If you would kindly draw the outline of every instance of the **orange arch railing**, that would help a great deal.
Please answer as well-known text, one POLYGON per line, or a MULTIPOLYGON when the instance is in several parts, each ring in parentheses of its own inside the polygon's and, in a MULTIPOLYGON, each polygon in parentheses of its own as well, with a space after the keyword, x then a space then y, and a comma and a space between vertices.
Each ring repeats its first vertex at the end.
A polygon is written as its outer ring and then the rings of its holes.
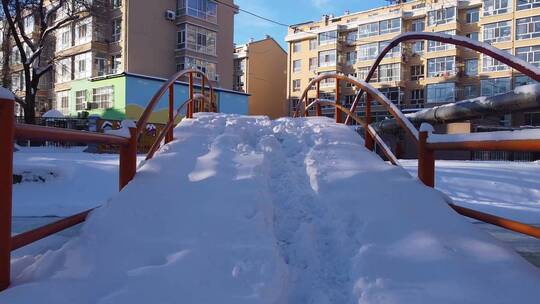
MULTIPOLYGON (((540 82, 540 69, 534 65, 530 64, 523 60, 504 51, 494 47, 487 43, 476 41, 466 37, 461 36, 457 36, 441 33, 417 32, 408 32, 397 36, 383 49, 376 59, 364 81, 369 82, 375 73, 381 62, 388 53, 402 42, 414 40, 422 40, 435 41, 464 47, 489 56, 513 68, 536 81, 540 82)), ((357 95, 351 107, 351 112, 354 113, 364 91, 360 91, 357 95)), ((348 116, 345 121, 346 124, 350 123, 351 118, 348 116)))
POLYGON ((10 94, 0 87, 0 138, 0 201, 0 291, 4 290, 9 287, 11 267, 11 252, 83 222, 93 209, 85 211, 58 221, 14 236, 11 236, 13 175, 13 142, 18 139, 41 140, 49 140, 95 144, 110 144, 120 146, 120 169, 119 179, 120 191, 135 177, 137 169, 137 154, 138 138, 142 133, 154 109, 166 92, 169 92, 169 118, 165 127, 156 139, 146 159, 152 158, 161 145, 165 138, 165 143, 173 140, 173 126, 187 105, 186 117, 192 118, 194 112, 207 110, 217 111, 214 90, 211 83, 203 72, 192 70, 187 70, 179 72, 166 81, 150 101, 135 127, 130 129, 130 138, 115 135, 20 124, 16 124, 14 118, 14 96, 10 94), (189 98, 174 111, 174 86, 177 80, 185 76, 189 77, 189 98), (194 93, 194 76, 199 76, 201 80, 201 93, 194 93), (204 94, 208 86, 210 98, 204 94))
MULTIPOLYGON (((478 142, 466 142, 430 143, 428 139, 429 133, 425 131, 419 132, 399 109, 377 90, 365 82, 352 79, 343 75, 333 74, 326 74, 313 79, 304 91, 295 113, 295 117, 299 117, 302 112, 305 117, 309 115, 311 109, 315 107, 316 116, 321 116, 321 105, 334 107, 336 112, 336 122, 340 124, 339 114, 344 113, 364 127, 365 133, 364 137, 366 148, 373 151, 376 144, 380 146, 384 155, 395 165, 399 165, 398 160, 376 131, 371 125, 371 100, 377 101, 387 109, 400 125, 413 139, 418 146, 418 177, 426 186, 435 187, 435 159, 434 154, 435 150, 460 149, 494 150, 528 151, 532 149, 540 151, 540 140, 532 141, 514 140, 504 141, 498 140, 478 142), (352 111, 340 105, 339 87, 341 81, 352 84, 367 93, 365 119, 360 118, 352 111), (320 82, 326 79, 336 79, 336 95, 335 101, 325 101, 320 99, 320 82), (316 99, 307 105, 308 93, 315 84, 317 88, 316 99)), ((540 228, 456 205, 448 201, 449 206, 458 213, 465 216, 510 230, 538 238, 540 238, 540 228)))

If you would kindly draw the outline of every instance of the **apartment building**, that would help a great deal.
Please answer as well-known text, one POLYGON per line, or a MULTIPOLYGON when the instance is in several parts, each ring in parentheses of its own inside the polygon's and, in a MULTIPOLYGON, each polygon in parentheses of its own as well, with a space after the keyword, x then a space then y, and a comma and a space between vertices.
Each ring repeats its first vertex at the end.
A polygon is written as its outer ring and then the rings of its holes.
MULTIPOLYGON (((104 9, 95 14, 89 14, 75 21, 66 24, 56 31, 56 37, 51 43, 54 57, 58 59, 41 92, 48 100, 51 106, 66 115, 95 114, 111 118, 124 118, 132 103, 138 108, 135 112, 140 111, 149 100, 127 100, 126 96, 147 96, 152 85, 144 83, 143 79, 167 79, 177 71, 190 68, 201 70, 208 75, 214 86, 231 90, 233 85, 233 41, 234 19, 237 9, 233 0, 221 0, 220 3, 210 0, 102 0, 104 9)), ((18 53, 15 48, 12 55, 13 64, 13 86, 24 83, 16 74, 18 53)), ((56 20, 61 20, 72 7, 68 5, 57 12, 56 20)), ((27 23, 33 27, 33 17, 29 15, 27 23)), ((14 87, 14 91, 20 91, 21 87, 14 87)))
MULTIPOLYGON (((364 80, 376 57, 392 38, 404 32, 438 32, 463 36, 488 43, 536 65, 540 65, 540 0, 472 0, 468 1, 446 0, 417 0, 355 13, 348 13, 338 17, 325 16, 319 21, 302 23, 290 27, 286 40, 289 44, 288 69, 288 97, 291 111, 295 110, 299 97, 310 80, 318 75, 326 73, 339 73, 364 80)), ((494 59, 463 48, 437 42, 414 41, 398 45, 384 59, 370 82, 405 112, 480 96, 490 96, 506 92, 518 86, 530 83, 530 79, 494 59)), ((538 115, 533 112, 526 115, 506 115, 498 123, 506 126, 539 123, 538 115)), ((335 83, 328 81, 321 84, 322 98, 334 99, 335 83)), ((344 104, 350 105, 356 92, 351 88, 344 85, 341 89, 344 104)), ((388 114, 380 107, 374 107, 378 119, 384 118, 388 114)), ((323 109, 325 115, 333 116, 333 109, 323 109)), ((358 114, 363 115, 364 107, 363 101, 358 109, 358 114)), ((315 89, 308 94, 312 100, 315 96, 315 89)))
POLYGON ((234 69, 233 86, 235 91, 244 92, 249 94, 249 115, 266 115, 273 119, 286 116, 288 115, 288 105, 286 92, 287 80, 287 52, 272 38, 266 35, 266 38, 258 41, 252 40, 245 44, 236 46, 234 52, 234 69))

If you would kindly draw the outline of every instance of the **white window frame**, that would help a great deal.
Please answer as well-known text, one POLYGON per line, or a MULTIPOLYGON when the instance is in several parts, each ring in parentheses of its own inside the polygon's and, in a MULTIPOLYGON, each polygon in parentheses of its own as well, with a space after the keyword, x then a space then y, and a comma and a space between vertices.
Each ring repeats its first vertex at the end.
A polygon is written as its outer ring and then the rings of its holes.
POLYGON ((453 22, 457 21, 456 20, 457 9, 455 5, 451 7, 444 7, 439 9, 433 10, 428 12, 427 16, 428 22, 428 26, 433 26, 445 24, 453 22))
MULTIPOLYGON (((455 49, 455 45, 436 41, 428 41, 427 51, 429 52, 442 51, 448 50, 455 49)), ((453 30, 447 30, 449 31, 444 31, 438 32, 444 34, 455 35, 457 31, 453 30)))
POLYGON ((338 34, 336 30, 332 31, 329 31, 321 33, 318 34, 318 45, 321 46, 326 45, 333 44, 337 43, 337 40, 338 34))
POLYGON ((539 67, 540 67, 540 45, 533 45, 535 46, 530 46, 518 48, 515 49, 516 55, 517 57, 522 59, 527 62, 539 67))
POLYGON ((426 88, 426 103, 446 103, 455 102, 456 98, 456 86, 454 82, 446 82, 443 83, 428 84, 426 88))
POLYGON ((475 23, 479 22, 480 13, 480 9, 478 8, 471 8, 473 9, 468 9, 466 12, 466 21, 468 24, 475 23))
POLYGON ((502 14, 512 12, 513 1, 511 0, 483 0, 483 16, 490 16, 502 14))
MULTIPOLYGON (((489 72, 504 71, 509 70, 509 66, 505 64, 504 64, 497 60, 487 55, 483 54, 482 55, 482 72, 489 72)), ((510 53, 510 50, 502 50, 508 52, 510 53)))
POLYGON ((98 105, 98 109, 109 109, 113 108, 114 104, 114 86, 103 86, 105 87, 94 88, 92 91, 92 102, 97 104, 98 105))
POLYGON ((516 0, 517 4, 516 5, 516 11, 529 9, 536 8, 540 7, 540 0, 516 0))
POLYGON ((496 22, 483 25, 483 37, 482 35, 483 42, 490 43, 494 43, 507 41, 511 41, 512 29, 512 21, 499 21, 501 22, 496 22))
POLYGON ((318 55, 318 66, 321 67, 325 67, 336 66, 337 64, 337 50, 328 50, 326 51, 320 51, 318 55), (330 59, 333 57, 333 60, 330 59))
POLYGON ((511 77, 501 77, 503 78, 498 78, 482 79, 480 83, 481 87, 481 96, 485 96, 489 97, 509 92, 511 89, 511 77))
POLYGON ((74 64, 75 68, 74 73, 74 78, 75 80, 86 79, 92 77, 92 54, 91 52, 87 52, 85 53, 79 54, 75 56, 74 57, 74 64))
POLYGON ((530 17, 522 18, 516 20, 516 40, 520 40, 536 38, 540 38, 540 16, 534 16, 530 17))
POLYGON ((478 63, 478 59, 476 58, 472 58, 470 59, 466 59, 465 62, 465 75, 469 77, 477 76, 479 73, 478 63))
POLYGON ((440 57, 428 59, 428 74, 427 72, 429 78, 436 77, 445 77, 454 76, 456 73, 456 56, 447 56, 445 57, 440 57))
POLYGON ((302 63, 301 59, 297 59, 299 60, 294 60, 293 63, 293 71, 294 73, 298 73, 301 72, 302 67, 302 63))

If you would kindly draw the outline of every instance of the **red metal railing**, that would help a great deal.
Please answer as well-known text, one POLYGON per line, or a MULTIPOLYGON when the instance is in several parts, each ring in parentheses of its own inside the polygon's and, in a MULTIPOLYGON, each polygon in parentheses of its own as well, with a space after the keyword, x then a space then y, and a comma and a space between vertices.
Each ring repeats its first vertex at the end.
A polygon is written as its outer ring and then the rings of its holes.
POLYGON ((14 118, 14 98, 0 99, 0 262, 0 291, 5 290, 10 285, 10 266, 11 252, 15 250, 76 225, 84 222, 93 209, 85 211, 50 224, 11 237, 12 211, 13 163, 13 144, 16 139, 43 140, 84 143, 91 144, 110 144, 120 146, 120 164, 119 185, 121 190, 133 179, 136 173, 137 159, 137 148, 138 138, 142 133, 154 109, 167 91, 169 92, 169 117, 167 125, 158 136, 152 147, 147 159, 152 158, 159 148, 163 140, 167 143, 173 140, 173 128, 176 122, 180 117, 183 109, 187 106, 186 117, 192 118, 194 112, 207 110, 216 111, 215 97, 213 87, 205 74, 195 70, 186 70, 173 75, 158 91, 150 101, 138 122, 136 128, 130 128, 130 138, 112 135, 21 124, 16 124, 14 118), (174 84, 185 75, 189 78, 189 98, 175 112, 174 107, 174 84), (194 76, 201 78, 200 94, 195 94, 194 76), (208 86, 210 97, 206 97, 205 92, 208 86))
MULTIPOLYGON (((418 146, 418 177, 426 186, 435 187, 435 158, 434 154, 436 150, 473 150, 480 151, 493 150, 516 151, 540 151, 540 140, 495 140, 448 142, 441 141, 429 142, 429 133, 425 131, 419 132, 396 106, 377 90, 367 83, 349 78, 343 75, 333 74, 324 74, 312 80, 304 91, 295 114, 295 118, 301 115, 308 116, 311 108, 315 108, 315 115, 321 116, 321 106, 332 106, 338 111, 342 112, 362 126, 365 131, 365 147, 372 152, 377 144, 392 164, 399 165, 397 158, 371 125, 371 102, 375 101, 382 105, 396 120, 399 124, 418 146), (343 107, 337 100, 340 96, 336 96, 336 102, 324 101, 319 99, 320 94, 319 90, 321 81, 327 79, 334 79, 339 87, 339 82, 345 82, 353 85, 367 94, 365 116, 363 120, 352 111, 343 107), (317 89, 316 94, 317 98, 307 105, 308 93, 315 84, 317 89)), ((456 205, 450 202, 449 206, 461 215, 517 232, 538 238, 540 238, 540 228, 456 205)), ((336 123, 340 122, 341 118, 336 118, 336 123)))

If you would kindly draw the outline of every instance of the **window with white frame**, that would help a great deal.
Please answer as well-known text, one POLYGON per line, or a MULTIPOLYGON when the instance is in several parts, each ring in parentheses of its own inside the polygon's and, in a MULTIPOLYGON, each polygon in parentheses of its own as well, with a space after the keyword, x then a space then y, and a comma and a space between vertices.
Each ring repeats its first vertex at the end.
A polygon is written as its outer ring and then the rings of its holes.
MULTIPOLYGON (((444 43, 436 41, 428 41, 428 52, 441 51, 455 49, 455 45, 449 44, 444 43)), ((438 33, 441 33, 451 35, 455 35, 457 31, 453 30, 450 30, 446 31, 442 31, 438 33)))
POLYGON ((532 16, 534 17, 529 17, 516 20, 516 39, 518 40, 536 38, 540 37, 540 16, 532 16))
POLYGON ((178 7, 179 15, 186 15, 194 17, 214 23, 217 23, 217 2, 210 0, 178 0, 178 7))
POLYGON ((112 42, 116 42, 120 41, 121 37, 122 24, 122 20, 121 18, 117 18, 112 20, 112 42))
POLYGON ((75 68, 74 77, 77 80, 90 78, 92 75, 91 62, 92 64, 92 54, 91 52, 87 52, 85 53, 76 55, 74 58, 74 64, 75 68))
POLYGON ((317 57, 313 57, 309 58, 309 71, 314 71, 316 70, 318 66, 318 62, 317 57))
POLYGON ((414 81, 422 79, 425 77, 424 66, 425 65, 412 65, 411 68, 411 80, 414 81))
POLYGON ((428 61, 428 77, 446 77, 454 75, 456 71, 455 66, 456 61, 454 56, 448 56, 446 57, 442 57, 430 59, 428 61))
MULTIPOLYGON (((400 57, 401 55, 401 44, 399 44, 393 48, 386 54, 384 58, 389 58, 400 57)), ((390 41, 383 41, 379 42, 379 52, 382 52, 390 43, 390 41)))
POLYGON ((381 82, 400 81, 401 77, 401 64, 399 63, 396 63, 392 64, 388 64, 380 65, 379 68, 379 81, 381 82))
POLYGON ((297 73, 301 71, 301 61, 299 58, 298 60, 294 60, 293 63, 293 72, 297 73))
MULTIPOLYGON (((178 33, 178 42, 177 49, 188 49, 193 51, 210 55, 216 55, 216 41, 217 33, 202 27, 194 25, 188 23, 184 23, 179 26, 180 31, 178 33)), ((293 43, 293 49, 300 45, 298 41, 297 43, 293 43)))
POLYGON ((414 32, 423 32, 425 29, 425 23, 424 19, 415 19, 417 20, 413 20, 411 24, 411 31, 414 32))
MULTIPOLYGON (((508 66, 493 58, 487 55, 482 54, 482 70, 483 72, 504 71, 509 69, 509 66, 508 66)), ((509 50, 505 50, 503 51, 510 52, 510 50, 509 50)))
POLYGON ((465 35, 466 37, 476 41, 479 41, 479 33, 477 32, 470 32, 465 35))
POLYGON ((449 82, 447 83, 443 83, 431 84, 427 85, 426 92, 427 90, 427 103, 444 103, 455 102, 456 97, 455 96, 455 82, 449 82))
POLYGON ((413 54, 417 54, 420 55, 424 53, 424 41, 413 41, 411 45, 411 50, 413 54))
POLYGON ((86 109, 87 95, 87 91, 85 90, 75 91, 75 99, 76 111, 82 111, 86 109))
POLYGON ((378 43, 374 43, 364 44, 360 45, 359 52, 359 60, 362 61, 368 60, 372 60, 376 58, 378 54, 378 43))
POLYGON ((309 50, 313 50, 317 49, 318 43, 317 39, 310 39, 309 42, 309 50))
MULTIPOLYGON (((362 80, 366 80, 370 70, 371 70, 371 67, 360 67, 357 71, 357 75, 358 79, 362 80)), ((375 69, 375 70, 370 82, 378 82, 379 77, 378 76, 378 69, 375 69)))
POLYGON ((443 8, 431 11, 428 12, 428 25, 431 26, 439 25, 457 21, 456 20, 456 6, 452 7, 443 8))
POLYGON ((74 30, 75 36, 75 45, 81 45, 92 41, 92 18, 90 17, 76 23, 75 26, 75 32, 74 30))
POLYGON ((479 75, 478 74, 478 59, 474 58, 473 59, 469 59, 465 60, 465 75, 470 77, 479 75))
POLYGON ((411 90, 411 93, 410 104, 415 105, 421 105, 423 104, 425 100, 424 93, 425 93, 424 89, 413 89, 415 90, 411 90))
POLYGON ((301 81, 300 79, 297 79, 293 80, 293 91, 295 91, 296 92, 301 90, 301 81))
POLYGON ((350 52, 346 52, 346 64, 349 65, 354 65, 356 63, 357 57, 357 52, 355 51, 348 51, 350 52))
POLYGON ((107 87, 94 88, 93 91, 93 103, 96 103, 99 109, 109 109, 113 107, 114 91, 114 87, 112 86, 105 86, 107 87))
POLYGON ((291 43, 293 44, 292 50, 293 48, 293 53, 296 53, 301 51, 301 42, 295 42, 291 43))
POLYGON ((360 25, 359 28, 358 37, 362 38, 365 37, 370 37, 379 35, 379 22, 371 22, 373 23, 364 24, 360 25))
POLYGON ((516 55, 517 57, 522 59, 527 62, 535 65, 540 67, 540 48, 539 44, 534 46, 530 46, 526 47, 516 48, 516 55))
POLYGON ((55 109, 59 111, 64 115, 69 115, 70 109, 69 111, 70 103, 70 92, 71 91, 67 90, 65 91, 61 91, 56 93, 56 107, 55 109))
POLYGON ((358 31, 351 31, 353 32, 348 32, 346 35, 346 39, 347 43, 352 44, 354 44, 356 42, 358 35, 358 31))
POLYGON ((323 45, 333 44, 337 42, 337 31, 327 31, 329 32, 324 32, 319 34, 319 39, 318 41, 320 46, 323 45))
POLYGON ((329 51, 325 51, 319 52, 319 58, 318 62, 320 68, 321 67, 335 66, 337 61, 337 54, 336 50, 327 50, 329 51))
POLYGON ((381 35, 390 33, 399 32, 401 31, 401 18, 396 18, 392 19, 379 21, 379 34, 381 35))
POLYGON ((388 87, 384 88, 381 88, 379 89, 382 94, 386 97, 393 103, 397 105, 401 104, 401 89, 398 87, 388 87))
POLYGON ((511 90, 511 77, 505 77, 504 78, 482 79, 481 82, 481 95, 488 97, 506 93, 511 90))
MULTIPOLYGON (((332 78, 329 78, 325 79, 320 82, 320 86, 323 87, 330 87, 335 86, 336 80, 337 79, 332 78)), ((327 71, 329 72, 325 72, 319 73, 319 77, 321 75, 332 74, 336 73, 336 71, 327 71)), ((323 97, 320 98, 323 99, 323 97)))
POLYGON ((56 31, 56 51, 60 51, 68 48, 72 46, 71 31, 71 27, 69 26, 65 26, 56 31))
POLYGON ((116 74, 120 73, 121 66, 122 62, 122 55, 120 54, 116 54, 118 55, 112 55, 111 58, 111 63, 110 65, 112 74, 116 74))
POLYGON ((471 9, 468 9, 466 12, 466 22, 469 23, 477 23, 479 20, 479 8, 475 8, 471 9))
POLYGON ((512 11, 512 0, 483 0, 483 16, 489 16, 507 13, 512 11))
POLYGON ((540 0, 517 0, 517 10, 523 10, 527 9, 536 8, 540 7, 540 0))
POLYGON ((70 58, 64 58, 66 59, 59 60, 55 67, 56 73, 56 83, 62 83, 67 82, 72 80, 72 59, 70 58))
POLYGON ((180 70, 191 69, 195 69, 205 73, 210 80, 217 80, 216 67, 216 63, 207 61, 205 60, 188 56, 183 57, 179 57, 177 63, 177 68, 180 70))
POLYGON ((511 40, 511 21, 502 21, 499 22, 492 23, 483 25, 483 41, 487 43, 493 43, 507 41, 511 40))
POLYGON ((466 99, 470 99, 475 98, 479 96, 479 90, 478 86, 474 85, 467 85, 463 87, 463 98, 466 99))
POLYGON ((96 75, 99 77, 103 76, 107 74, 107 59, 103 57, 96 57, 95 59, 96 75))

